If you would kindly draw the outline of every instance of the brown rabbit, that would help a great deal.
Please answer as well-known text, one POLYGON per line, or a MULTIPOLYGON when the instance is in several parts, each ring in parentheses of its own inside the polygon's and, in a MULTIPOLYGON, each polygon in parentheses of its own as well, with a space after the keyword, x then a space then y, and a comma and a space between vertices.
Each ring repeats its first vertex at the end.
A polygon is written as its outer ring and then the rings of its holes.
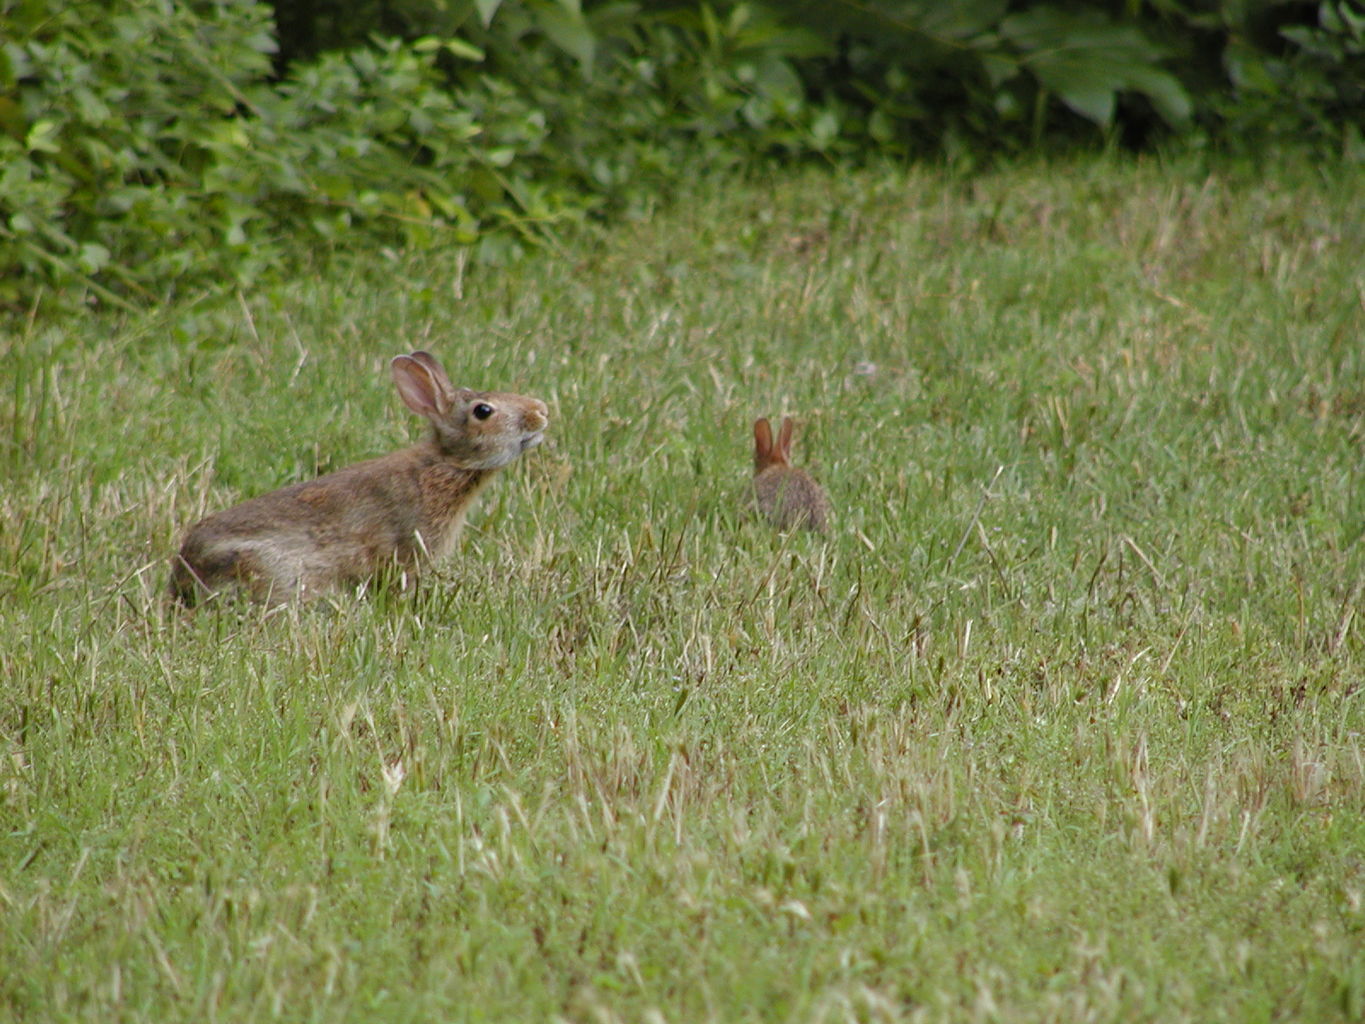
POLYGON ((784 417, 776 444, 773 440, 769 420, 760 417, 754 424, 755 454, 754 501, 759 512, 780 530, 801 527, 822 533, 827 531, 831 507, 829 499, 823 488, 805 471, 789 465, 794 424, 790 417, 784 417))
POLYGON ((232 585, 242 585, 254 599, 277 605, 296 597, 306 600, 344 585, 359 583, 391 565, 415 574, 423 563, 448 554, 475 497, 496 471, 541 442, 549 419, 546 405, 539 400, 510 393, 480 392, 452 386, 437 359, 420 351, 393 358, 390 369, 404 404, 431 422, 432 436, 417 445, 259 496, 210 516, 191 527, 171 565, 171 596, 189 606, 232 585))

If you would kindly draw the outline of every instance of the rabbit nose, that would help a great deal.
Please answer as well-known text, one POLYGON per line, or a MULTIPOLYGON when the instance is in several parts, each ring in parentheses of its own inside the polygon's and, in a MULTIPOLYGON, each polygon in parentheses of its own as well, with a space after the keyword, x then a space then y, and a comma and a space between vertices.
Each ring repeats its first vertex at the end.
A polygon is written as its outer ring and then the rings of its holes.
POLYGON ((544 403, 536 402, 526 413, 523 419, 525 428, 532 431, 541 431, 548 425, 548 410, 544 403))

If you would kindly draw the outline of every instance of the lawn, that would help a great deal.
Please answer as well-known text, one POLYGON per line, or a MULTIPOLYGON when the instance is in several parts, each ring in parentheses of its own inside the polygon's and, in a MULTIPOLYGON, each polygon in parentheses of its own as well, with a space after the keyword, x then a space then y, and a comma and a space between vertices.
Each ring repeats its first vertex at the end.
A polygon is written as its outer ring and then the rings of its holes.
POLYGON ((1286 159, 1267 170, 1089 157, 962 178, 925 168, 698 182, 669 203, 501 267, 438 254, 356 253, 327 271, 225 297, 192 296, 142 316, 13 317, 0 341, 0 1018, 22 1021, 1354 1021, 1365 1017, 1365 649, 1359 622, 1365 566, 1365 170, 1286 159), (166 565, 186 524, 226 504, 411 442, 423 428, 394 394, 386 360, 419 347, 438 353, 457 384, 537 395, 551 406, 549 436, 487 489, 454 556, 413 592, 391 587, 273 614, 242 604, 190 615, 165 607, 166 565), (777 533, 745 512, 754 417, 796 418, 795 458, 826 485, 836 510, 829 536, 777 533))

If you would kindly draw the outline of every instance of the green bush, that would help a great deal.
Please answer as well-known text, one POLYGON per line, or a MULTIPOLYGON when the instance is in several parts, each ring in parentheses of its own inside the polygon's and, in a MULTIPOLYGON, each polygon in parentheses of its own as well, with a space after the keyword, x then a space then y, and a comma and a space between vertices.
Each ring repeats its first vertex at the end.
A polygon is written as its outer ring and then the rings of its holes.
POLYGON ((8 4, 3 12, 10 34, 0 53, 0 211, 0 302, 16 302, 24 277, 61 284, 83 281, 107 298, 117 291, 149 294, 154 282, 176 278, 222 244, 237 257, 245 246, 232 242, 232 193, 205 189, 205 180, 220 154, 240 130, 239 108, 250 105, 249 89, 267 71, 274 45, 267 7, 253 4, 214 4, 193 9, 163 0, 138 0, 125 4, 86 4, 53 13, 46 3, 8 4))
POLYGON ((1291 139, 1297 141, 1314 140, 1330 148, 1341 148, 1347 155, 1365 159, 1362 135, 1365 130, 1365 6, 1349 0, 1330 0, 1315 5, 1268 4, 1252 5, 1254 17, 1226 18, 1228 42, 1223 54, 1223 66, 1232 89, 1211 95, 1208 112, 1228 134, 1291 139), (1314 12, 1308 20, 1291 20, 1305 8, 1314 12))
POLYGON ((1269 0, 1092 4, 1019 0, 793 0, 784 3, 725 0, 322 0, 276 7, 248 0, 98 0, 53 11, 45 0, 0 0, 7 35, 0 47, 0 307, 25 308, 38 284, 116 304, 155 301, 175 289, 244 285, 292 260, 343 242, 413 247, 473 243, 489 259, 591 211, 647 202, 696 166, 738 166, 773 158, 855 160, 872 154, 945 155, 968 166, 992 154, 1101 138, 1139 143, 1188 133, 1240 146, 1275 137, 1306 139, 1359 154, 1365 117, 1365 14, 1349 0, 1310 5, 1269 0))
POLYGON ((268 6, 219 0, 191 5, 162 0, 129 0, 123 3, 85 5, 50 15, 41 4, 15 5, 5 12, 16 32, 0 53, 0 304, 18 305, 34 282, 82 287, 106 302, 156 298, 168 288, 248 283, 309 241, 327 243, 356 230, 378 241, 421 247, 441 238, 469 242, 489 223, 531 233, 547 221, 576 214, 585 203, 563 189, 554 193, 519 174, 514 165, 544 144, 545 117, 512 95, 485 88, 495 102, 467 103, 451 91, 437 66, 440 44, 377 40, 369 47, 322 55, 275 82, 270 58, 275 46, 268 6))
POLYGON ((926 0, 875 0, 863 5, 807 2, 791 6, 789 14, 811 27, 821 25, 842 40, 841 58, 802 71, 815 88, 839 101, 849 123, 842 131, 859 147, 891 148, 908 154, 981 152, 1035 146, 1049 134, 1093 136, 1093 125, 1106 130, 1116 123, 1121 101, 1139 98, 1173 129, 1186 125, 1192 102, 1182 82, 1165 66, 1171 51, 1151 39, 1143 24, 1111 16, 1093 5, 1009 3, 1005 0, 969 0, 949 5, 926 0))

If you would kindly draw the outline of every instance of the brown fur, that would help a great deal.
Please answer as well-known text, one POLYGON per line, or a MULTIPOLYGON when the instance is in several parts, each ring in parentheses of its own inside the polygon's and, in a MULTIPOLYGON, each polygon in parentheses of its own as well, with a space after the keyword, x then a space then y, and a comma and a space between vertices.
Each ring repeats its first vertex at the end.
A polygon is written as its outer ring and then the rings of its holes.
POLYGON ((769 422, 765 417, 756 420, 754 426, 755 450, 754 503, 759 512, 778 529, 804 528, 823 533, 827 531, 832 506, 825 491, 806 471, 789 465, 794 424, 790 417, 784 417, 776 444, 773 439, 769 422))
POLYGON ((539 442, 549 417, 544 402, 518 395, 453 388, 434 356, 420 352, 394 358, 391 368, 403 402, 432 422, 432 436, 415 446, 262 495, 208 517, 191 527, 171 565, 170 591, 186 606, 237 584, 254 599, 275 604, 297 597, 306 600, 337 588, 357 584, 390 567, 413 573, 450 552, 472 502, 496 471, 539 442), (482 405, 493 411, 480 421, 474 413, 482 405))

